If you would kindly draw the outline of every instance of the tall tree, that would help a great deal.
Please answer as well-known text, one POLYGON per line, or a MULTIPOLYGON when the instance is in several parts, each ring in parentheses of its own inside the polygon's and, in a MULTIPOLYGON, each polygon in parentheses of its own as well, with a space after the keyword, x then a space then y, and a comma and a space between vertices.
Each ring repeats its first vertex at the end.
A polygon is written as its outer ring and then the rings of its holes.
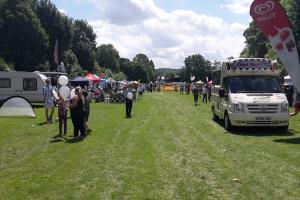
POLYGON ((14 63, 16 70, 30 71, 34 71, 39 64, 45 63, 46 59, 46 55, 49 44, 48 40, 48 36, 45 31, 42 27, 40 22, 38 18, 31 8, 31 2, 28 0, 4 0, 0 5, 0 56, 4 58, 8 62, 14 63))
POLYGON ((74 25, 74 34, 72 50, 75 54, 82 69, 92 72, 96 71, 96 62, 95 64, 96 58, 96 35, 94 32, 93 28, 89 25, 87 21, 81 20, 75 20, 74 25))
POLYGON ((43 27, 49 36, 50 45, 47 51, 47 59, 50 63, 52 71, 57 69, 53 57, 56 40, 58 41, 58 53, 59 61, 62 61, 62 59, 64 52, 71 48, 71 44, 73 37, 73 29, 74 31, 72 20, 68 17, 59 12, 55 5, 49 0, 38 0, 35 6, 35 10, 40 21, 43 27))
POLYGON ((241 57, 249 57, 264 58, 267 53, 268 49, 267 48, 267 42, 265 37, 263 34, 254 22, 251 22, 249 28, 246 29, 243 35, 246 39, 246 46, 241 54, 241 57))
POLYGON ((119 53, 112 44, 102 44, 97 48, 96 55, 96 60, 97 62, 101 67, 110 69, 115 72, 119 72, 120 70, 120 58, 119 53))
POLYGON ((196 55, 191 55, 186 58, 185 59, 184 64, 185 62, 185 75, 184 80, 187 81, 191 81, 189 80, 191 76, 195 76, 195 79, 199 80, 206 81, 206 77, 211 78, 212 70, 211 66, 211 62, 205 59, 202 55, 198 54, 194 54, 196 55))

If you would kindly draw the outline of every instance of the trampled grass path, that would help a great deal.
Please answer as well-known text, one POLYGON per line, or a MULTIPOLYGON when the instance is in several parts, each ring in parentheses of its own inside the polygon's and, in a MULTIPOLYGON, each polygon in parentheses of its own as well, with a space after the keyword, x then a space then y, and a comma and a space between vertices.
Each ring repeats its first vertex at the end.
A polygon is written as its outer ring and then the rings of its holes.
MULTIPOLYGON (((193 106, 192 96, 181 95, 174 93, 155 93, 145 95, 143 100, 134 104, 132 119, 124 119, 124 104, 92 104, 92 110, 90 124, 93 130, 92 134, 82 141, 68 139, 57 139, 51 138, 57 134, 58 124, 44 125, 43 108, 36 108, 37 119, 18 118, 0 119, 0 199, 300 199, 300 117, 293 118, 288 133, 276 132, 272 130, 243 129, 230 133, 226 132, 221 125, 211 120, 210 105, 193 106)), ((69 121, 69 136, 73 132, 69 121)))

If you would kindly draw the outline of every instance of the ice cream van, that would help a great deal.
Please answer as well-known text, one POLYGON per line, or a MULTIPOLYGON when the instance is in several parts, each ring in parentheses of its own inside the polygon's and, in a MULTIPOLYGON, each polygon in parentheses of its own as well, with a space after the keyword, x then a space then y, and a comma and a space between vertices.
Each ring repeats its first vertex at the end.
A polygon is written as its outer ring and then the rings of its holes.
POLYGON ((216 120, 220 119, 224 120, 224 125, 225 129, 230 130, 235 127, 249 126, 262 127, 274 127, 287 131, 289 124, 288 100, 283 92, 280 77, 280 70, 278 70, 275 63, 268 59, 260 58, 240 58, 238 59, 231 59, 222 63, 221 69, 217 70, 213 72, 212 101, 212 111, 213 119, 216 120))

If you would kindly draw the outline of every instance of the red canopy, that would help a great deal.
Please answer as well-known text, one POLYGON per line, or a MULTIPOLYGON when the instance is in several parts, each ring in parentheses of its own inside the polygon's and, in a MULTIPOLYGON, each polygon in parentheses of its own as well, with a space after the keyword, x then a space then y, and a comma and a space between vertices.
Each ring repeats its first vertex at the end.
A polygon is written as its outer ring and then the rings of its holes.
POLYGON ((96 77, 91 73, 90 73, 86 75, 85 78, 90 80, 94 82, 92 83, 99 83, 100 82, 100 78, 96 77))

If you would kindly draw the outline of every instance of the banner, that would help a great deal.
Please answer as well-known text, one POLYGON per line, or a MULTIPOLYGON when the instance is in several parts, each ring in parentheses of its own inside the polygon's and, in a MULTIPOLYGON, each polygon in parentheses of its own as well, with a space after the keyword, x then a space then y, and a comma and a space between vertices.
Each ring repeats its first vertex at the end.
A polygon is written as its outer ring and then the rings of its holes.
POLYGON ((288 17, 284 9, 278 0, 256 0, 251 4, 250 14, 267 39, 269 40, 272 47, 284 66, 291 77, 297 90, 300 91, 300 66, 298 54, 294 37, 288 17))

